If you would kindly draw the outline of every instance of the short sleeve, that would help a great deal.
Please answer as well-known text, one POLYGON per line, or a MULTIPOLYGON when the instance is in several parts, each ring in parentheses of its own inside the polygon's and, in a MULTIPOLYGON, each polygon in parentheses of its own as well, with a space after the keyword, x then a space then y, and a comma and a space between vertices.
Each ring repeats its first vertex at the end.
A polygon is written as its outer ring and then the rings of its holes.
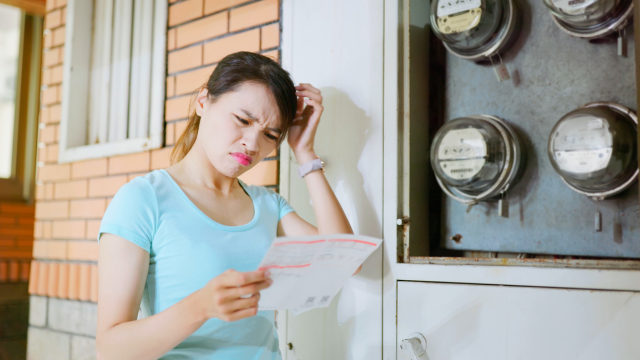
POLYGON ((294 210, 289 204, 280 194, 276 193, 275 193, 278 206, 279 215, 278 217, 278 221, 279 221, 286 215, 291 212, 294 212, 294 210))
POLYGON ((151 242, 155 234, 158 216, 157 200, 153 189, 148 181, 142 178, 135 178, 135 179, 121 187, 110 203, 102 220, 98 237, 98 242, 102 233, 109 233, 123 238, 139 246, 150 254, 151 242))

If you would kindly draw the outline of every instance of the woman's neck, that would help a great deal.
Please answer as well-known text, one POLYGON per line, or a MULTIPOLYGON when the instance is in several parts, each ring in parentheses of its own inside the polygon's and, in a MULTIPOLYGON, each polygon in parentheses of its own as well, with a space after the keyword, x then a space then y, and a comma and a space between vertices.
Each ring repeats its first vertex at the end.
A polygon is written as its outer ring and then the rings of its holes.
POLYGON ((204 152, 195 144, 183 159, 166 170, 171 169, 180 179, 183 185, 200 186, 226 194, 231 193, 235 188, 239 186, 238 182, 236 178, 231 178, 219 172, 211 163, 204 152))

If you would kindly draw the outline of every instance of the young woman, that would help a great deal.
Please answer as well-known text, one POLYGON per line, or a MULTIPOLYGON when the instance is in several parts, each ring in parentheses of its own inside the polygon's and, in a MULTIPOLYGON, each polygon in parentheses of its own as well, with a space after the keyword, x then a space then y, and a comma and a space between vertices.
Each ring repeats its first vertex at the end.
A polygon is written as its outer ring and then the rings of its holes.
POLYGON ((172 166, 135 179, 123 186, 112 200, 102 221, 100 233, 98 323, 96 341, 99 359, 280 359, 273 312, 257 311, 260 292, 271 284, 268 271, 255 271, 274 238, 278 236, 294 236, 324 233, 353 233, 348 220, 323 174, 313 147, 315 133, 323 110, 321 91, 308 84, 294 85, 288 73, 272 60, 259 54, 243 52, 229 55, 220 62, 195 99, 187 129, 176 144, 172 156, 172 166), (263 187, 246 185, 237 178, 274 151, 288 135, 289 144, 301 167, 314 207, 318 228, 314 227, 299 217, 280 195, 263 187), (147 316, 137 321, 139 309, 147 316))

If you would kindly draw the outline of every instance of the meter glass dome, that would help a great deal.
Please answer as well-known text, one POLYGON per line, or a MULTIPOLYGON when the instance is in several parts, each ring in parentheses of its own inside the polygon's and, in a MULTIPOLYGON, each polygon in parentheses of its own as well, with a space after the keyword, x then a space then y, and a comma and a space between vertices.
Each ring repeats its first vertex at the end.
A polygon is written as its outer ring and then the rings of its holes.
POLYGON ((458 1, 442 0, 433 0, 431 7, 431 26, 436 36, 443 41, 448 50, 457 56, 468 59, 476 59, 494 55, 507 46, 513 38, 515 23, 516 9, 513 0, 462 0, 458 1))
POLYGON ((544 0, 545 5, 550 9, 556 23, 565 31, 574 36, 586 38, 597 38, 605 36, 617 31, 626 25, 627 19, 632 16, 633 0, 586 0, 582 1, 570 0, 544 0))
POLYGON ((599 197, 605 197, 624 190, 637 175, 638 169, 636 137, 637 131, 637 121, 629 110, 618 105, 610 106, 605 103, 595 103, 575 110, 562 117, 554 127, 551 133, 548 144, 548 154, 553 167, 567 184, 573 189, 590 196, 599 197))
POLYGON ((499 118, 487 115, 476 115, 448 121, 436 134, 431 149, 431 162, 436 176, 440 185, 447 194, 462 202, 474 203, 494 197, 504 191, 516 180, 516 176, 522 167, 522 153, 519 140, 515 133, 499 118))

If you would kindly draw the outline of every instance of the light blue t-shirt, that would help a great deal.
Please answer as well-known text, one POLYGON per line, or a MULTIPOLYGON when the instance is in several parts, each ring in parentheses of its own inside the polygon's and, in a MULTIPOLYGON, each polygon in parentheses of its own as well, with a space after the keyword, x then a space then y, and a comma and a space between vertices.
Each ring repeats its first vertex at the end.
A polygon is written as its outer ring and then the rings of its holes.
MULTIPOLYGON (((259 186, 250 186, 239 182, 254 203, 254 217, 249 223, 239 226, 226 226, 215 222, 194 205, 178 185, 165 170, 156 170, 145 176, 136 178, 121 188, 111 202, 102 220, 99 234, 108 233, 119 236, 139 246, 150 254, 150 263, 141 306, 142 311, 152 315, 163 311, 204 286, 207 282, 230 268, 241 272, 257 270, 259 263, 277 235, 277 224, 282 217, 293 210, 281 196, 273 191, 259 186)), ((281 359, 273 311, 260 311, 256 316, 228 323, 216 318, 208 320, 202 327, 160 359, 281 359)))

